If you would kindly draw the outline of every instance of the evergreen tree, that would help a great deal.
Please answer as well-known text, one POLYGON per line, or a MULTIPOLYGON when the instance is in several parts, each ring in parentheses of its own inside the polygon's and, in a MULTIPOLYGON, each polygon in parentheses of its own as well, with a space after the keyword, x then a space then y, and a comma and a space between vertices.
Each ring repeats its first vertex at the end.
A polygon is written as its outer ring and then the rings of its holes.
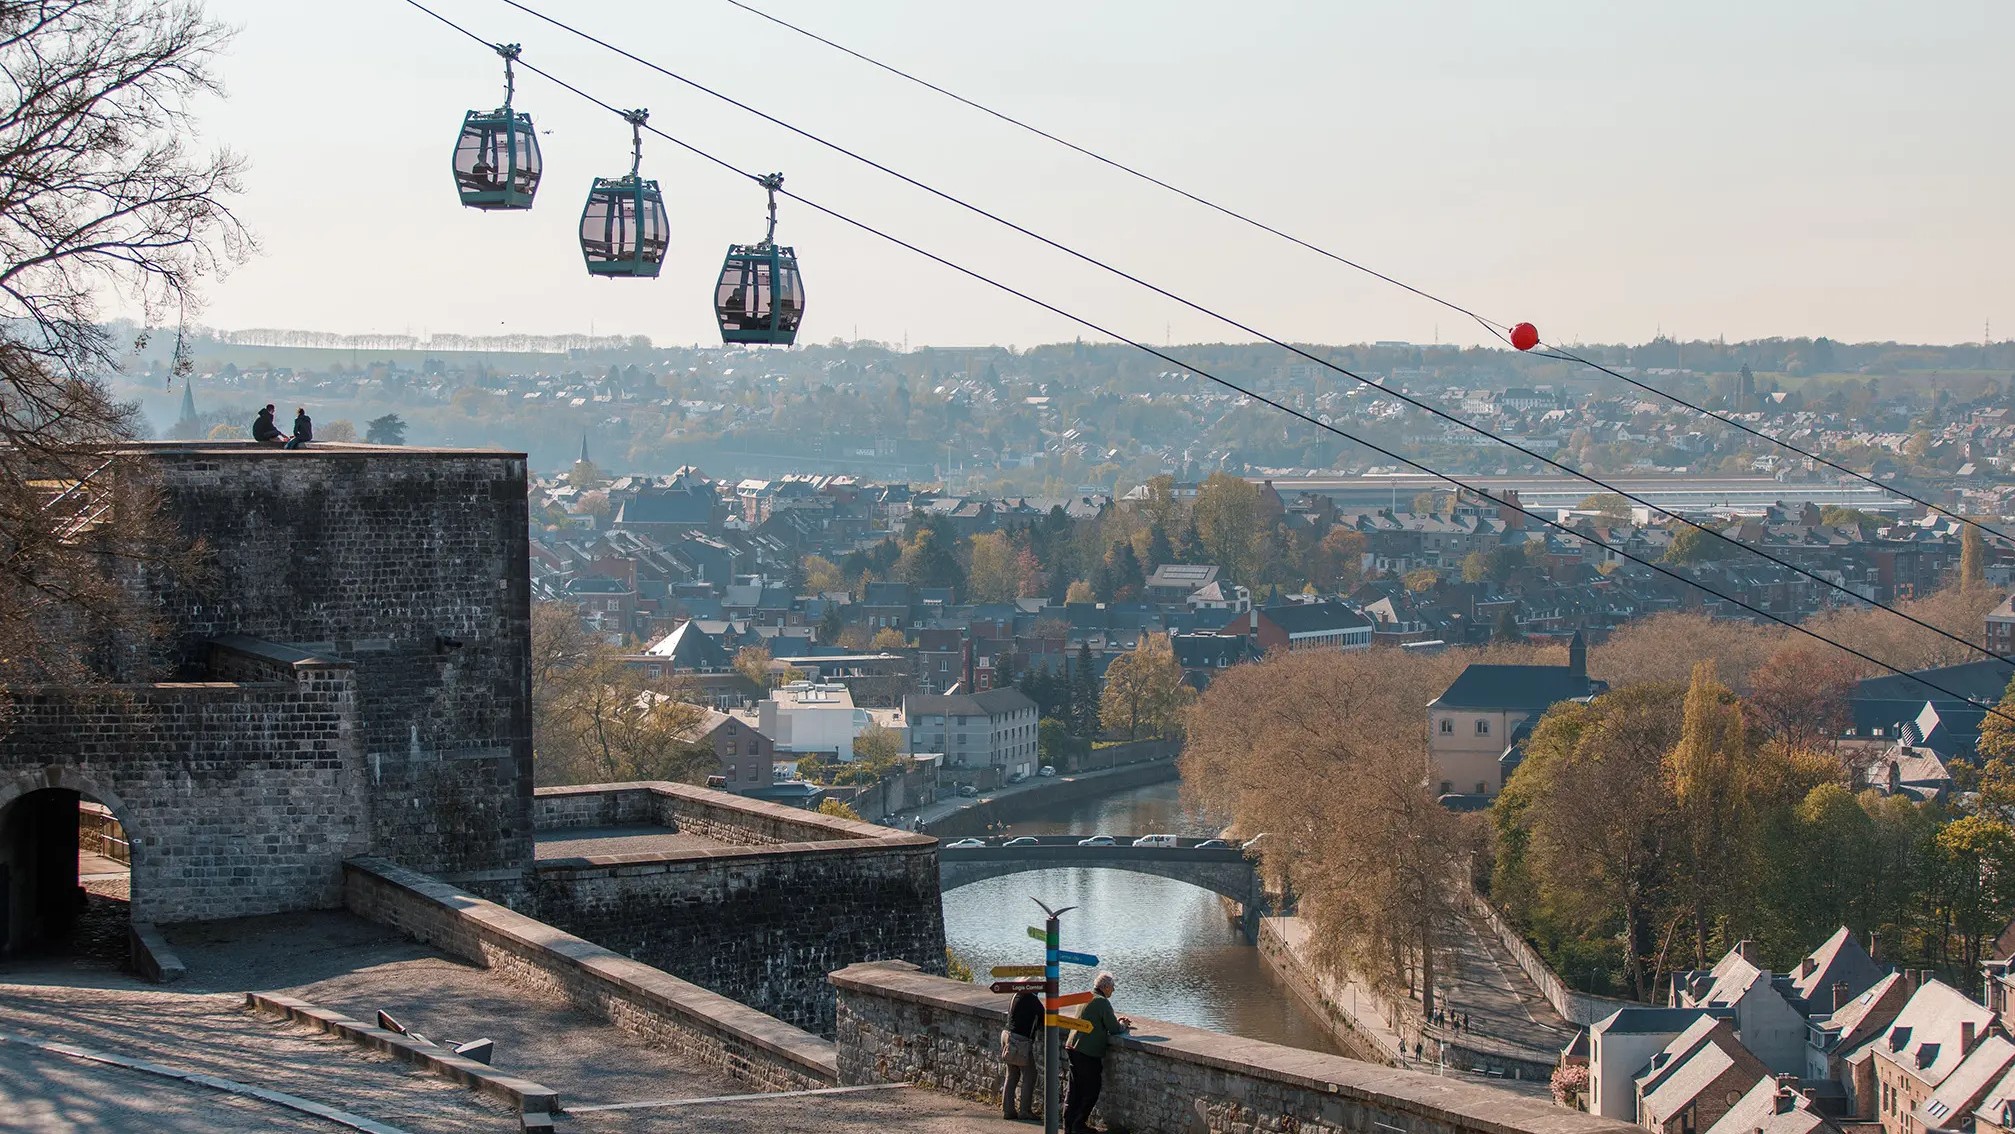
POLYGON ((1146 562, 1144 566, 1148 571, 1165 564, 1176 562, 1174 548, 1164 527, 1159 524, 1150 526, 1146 562))
POLYGON ((1201 564, 1206 562, 1206 555, 1201 536, 1194 522, 1189 522, 1184 528, 1177 539, 1173 550, 1175 562, 1186 564, 1201 564))
POLYGON ((1962 531, 1959 573, 1959 583, 1962 590, 1973 591, 1983 588, 1986 582, 1985 571, 1985 551, 1978 527, 1968 525, 1962 531))
POLYGON ((818 627, 818 641, 823 646, 828 646, 837 642, 843 630, 838 604, 827 602, 818 627))
POLYGON ((1098 734, 1100 717, 1100 688, 1088 642, 1080 644, 1074 673, 1070 680, 1069 703, 1073 731, 1082 736, 1093 737, 1098 734))
POLYGON ((1114 542, 1108 555, 1108 567, 1112 580, 1112 594, 1115 599, 1134 600, 1140 597, 1145 587, 1145 575, 1140 562, 1130 542, 1114 542))

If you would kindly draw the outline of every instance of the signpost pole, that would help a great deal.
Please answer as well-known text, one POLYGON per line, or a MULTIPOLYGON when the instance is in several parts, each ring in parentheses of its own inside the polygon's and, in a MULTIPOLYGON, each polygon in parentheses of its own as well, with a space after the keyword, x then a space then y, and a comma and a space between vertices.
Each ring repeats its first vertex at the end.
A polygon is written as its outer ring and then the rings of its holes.
MULTIPOLYGON (((1058 1134, 1060 1118, 1060 1029, 1052 1026, 1045 1026, 1044 1134, 1058 1134)), ((1047 915, 1044 985, 1045 1016, 1051 1012, 1049 1005, 1059 994, 1059 918, 1045 909, 1047 915)))

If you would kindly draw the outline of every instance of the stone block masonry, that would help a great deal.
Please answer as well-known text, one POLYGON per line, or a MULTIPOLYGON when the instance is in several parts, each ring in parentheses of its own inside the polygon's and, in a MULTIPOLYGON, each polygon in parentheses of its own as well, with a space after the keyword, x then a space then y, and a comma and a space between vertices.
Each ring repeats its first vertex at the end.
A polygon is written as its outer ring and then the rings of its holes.
MULTIPOLYGON (((1106 1059, 1105 1084, 1097 1112, 1113 1131, 1246 1134, 1258 1130, 1298 1131, 1302 1134, 1627 1134, 1637 1128, 1478 1084, 1137 1018, 1135 1034, 1116 1039, 1106 1059)), ((832 974, 838 994, 837 1041, 840 1080, 844 1084, 899 1080, 997 1104, 1001 1070, 995 1053, 1007 1000, 971 984, 934 977, 897 964, 862 964, 832 974)))
MULTIPOLYGON (((80 793, 108 806, 123 824, 130 843, 132 917, 142 923, 233 917, 341 904, 341 861, 367 847, 368 787, 354 737, 355 675, 346 664, 282 650, 280 658, 241 657, 234 669, 242 681, 16 690, 13 720, 0 753, 0 815, 38 804, 40 788, 80 793)), ((17 841, 0 846, 0 870, 28 867, 7 857, 41 853, 46 849, 17 841)), ((75 836, 54 851, 67 854, 74 877, 75 836)))
POLYGON ((214 561, 210 579, 200 587, 153 583, 170 635, 170 658, 184 673, 201 674, 212 660, 211 639, 241 634, 346 659, 353 664, 357 706, 356 743, 368 777, 370 847, 413 868, 449 874, 521 870, 532 860, 527 472, 520 453, 327 445, 289 453, 251 444, 160 444, 133 448, 186 538, 204 543, 214 561))
POLYGON ((868 839, 906 845, 930 845, 934 840, 918 839, 894 829, 679 783, 655 781, 539 788, 535 792, 534 823, 538 831, 641 825, 652 825, 704 836, 738 846, 868 839))
POLYGON ((818 1034, 832 1034, 835 1004, 827 973, 858 961, 896 958, 942 973, 945 947, 936 844, 932 838, 677 784, 628 784, 539 790, 537 812, 542 829, 648 824, 702 834, 737 846, 669 853, 594 856, 540 861, 526 908, 544 921, 818 1034))

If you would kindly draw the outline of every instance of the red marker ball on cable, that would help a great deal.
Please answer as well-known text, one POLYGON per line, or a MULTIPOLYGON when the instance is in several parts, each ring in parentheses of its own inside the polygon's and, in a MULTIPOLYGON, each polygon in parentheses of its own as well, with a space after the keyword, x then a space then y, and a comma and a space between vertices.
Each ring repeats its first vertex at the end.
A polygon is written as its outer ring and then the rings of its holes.
POLYGON ((1539 335, 1535 326, 1528 322, 1521 322, 1512 328, 1510 334, 1511 344, 1520 351, 1528 351, 1534 348, 1539 342, 1539 335))

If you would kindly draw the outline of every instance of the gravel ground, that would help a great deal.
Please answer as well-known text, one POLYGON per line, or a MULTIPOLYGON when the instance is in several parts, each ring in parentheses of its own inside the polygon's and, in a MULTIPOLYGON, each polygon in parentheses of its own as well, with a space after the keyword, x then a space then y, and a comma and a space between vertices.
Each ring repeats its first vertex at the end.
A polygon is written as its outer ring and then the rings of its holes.
MULTIPOLYGON (((518 1129, 517 1120, 495 1103, 380 1055, 243 1009, 244 990, 282 992, 368 1021, 381 1008, 438 1042, 487 1037, 497 1041, 495 1065, 559 1090, 564 1106, 706 1099, 717 1101, 578 1113, 565 1118, 562 1128, 588 1134, 760 1131, 764 1134, 1006 1134, 1038 1127, 1002 1121, 992 1107, 916 1089, 719 1099, 749 1093, 747 1087, 709 1070, 689 1067, 580 1011, 522 994, 481 969, 449 959, 376 924, 334 912, 172 926, 164 931, 190 971, 181 983, 157 988, 107 966, 69 962, 0 971, 0 1033, 63 1042, 275 1089, 357 1113, 416 1134, 467 1134, 518 1129)), ((335 1129, 331 1124, 277 1107, 134 1072, 0 1044, 0 1131, 282 1131, 335 1129)))
POLYGON ((132 1071, 86 1063, 19 1047, 0 1046, 0 1131, 30 1131, 43 1134, 149 1131, 232 1134, 264 1132, 329 1131, 333 1127, 325 1120, 132 1071))
MULTIPOLYGON (((241 994, 161 991, 114 972, 89 973, 65 968, 0 973, 0 1031, 25 1038, 61 1042, 287 1092, 410 1130, 459 1134, 517 1129, 515 1116, 466 1090, 349 1044, 245 1012, 241 994)), ((203 1112, 203 1104, 176 1101, 196 1088, 141 1073, 83 1063, 39 1051, 25 1054, 11 1048, 8 1054, 40 1069, 42 1074, 0 1079, 0 1099, 10 1104, 122 1108, 138 1115, 158 1105, 168 1114, 203 1112), (55 1085, 64 1082, 100 1085, 80 1103, 55 1085)), ((286 1118, 292 1111, 203 1089, 212 1106, 286 1118)), ((139 1125, 29 1126, 25 1129, 139 1130, 204 1128, 139 1125)))
POLYGON ((647 1047, 600 1019, 558 1002, 531 997, 474 966, 447 958, 386 928, 341 912, 176 926, 170 938, 190 971, 187 983, 198 986, 279 992, 371 1022, 380 1009, 439 1043, 490 1037, 497 1043, 493 1066, 558 1089, 564 1102, 619 1102, 627 1098, 698 1097, 746 1090, 724 1076, 681 1064, 659 1049, 647 1047))

